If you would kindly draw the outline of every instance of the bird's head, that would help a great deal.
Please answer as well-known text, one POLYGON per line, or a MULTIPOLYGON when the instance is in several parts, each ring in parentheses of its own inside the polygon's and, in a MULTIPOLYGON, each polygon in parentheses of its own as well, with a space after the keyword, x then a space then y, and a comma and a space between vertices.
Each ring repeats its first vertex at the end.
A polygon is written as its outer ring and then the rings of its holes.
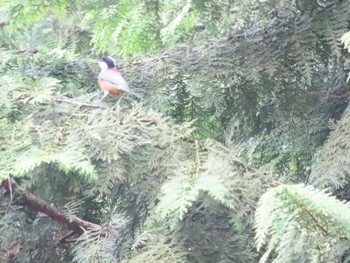
POLYGON ((108 56, 103 56, 105 57, 100 57, 102 58, 98 61, 99 67, 100 65, 101 70, 105 70, 109 68, 117 68, 117 66, 116 62, 112 57, 108 56))

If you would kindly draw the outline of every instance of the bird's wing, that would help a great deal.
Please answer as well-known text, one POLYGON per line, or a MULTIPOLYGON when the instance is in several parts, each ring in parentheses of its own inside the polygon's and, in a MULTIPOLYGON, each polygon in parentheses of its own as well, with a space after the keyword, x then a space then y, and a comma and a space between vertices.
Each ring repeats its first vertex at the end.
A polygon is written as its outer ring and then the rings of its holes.
POLYGON ((98 75, 98 79, 107 81, 116 85, 125 92, 130 93, 130 91, 129 87, 127 83, 123 77, 118 71, 106 70, 105 70, 98 75))

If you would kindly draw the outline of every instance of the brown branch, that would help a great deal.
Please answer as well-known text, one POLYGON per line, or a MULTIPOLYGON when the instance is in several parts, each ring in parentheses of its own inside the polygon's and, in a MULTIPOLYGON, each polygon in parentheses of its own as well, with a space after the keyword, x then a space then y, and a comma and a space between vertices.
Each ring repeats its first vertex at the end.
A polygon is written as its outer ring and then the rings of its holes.
POLYGON ((329 235, 329 231, 323 226, 322 225, 316 217, 305 205, 299 202, 296 198, 292 196, 291 198, 302 211, 308 215, 311 219, 311 220, 315 225, 318 228, 322 231, 324 235, 328 236, 329 235))
POLYGON ((41 212, 47 215, 55 221, 61 224, 65 225, 71 230, 79 234, 83 233, 83 229, 101 229, 100 225, 95 224, 81 219, 76 217, 71 222, 64 213, 59 209, 53 205, 45 201, 40 199, 31 193, 27 191, 22 191, 20 194, 20 202, 31 208, 34 212, 35 211, 41 212))
POLYGON ((66 99, 56 98, 54 97, 52 98, 54 102, 65 103, 70 104, 77 105, 81 107, 94 108, 106 108, 97 104, 84 103, 82 102, 66 99))
POLYGON ((305 206, 300 204, 301 205, 299 205, 302 210, 310 216, 312 220, 318 228, 322 230, 322 231, 326 236, 330 234, 329 233, 321 224, 316 218, 305 206))
POLYGON ((5 214, 7 213, 9 209, 12 204, 13 200, 13 192, 12 185, 11 181, 14 180, 9 176, 7 180, 8 189, 9 191, 10 199, 9 203, 5 212, 5 214))
POLYGON ((145 119, 141 119, 140 122, 145 123, 147 123, 151 125, 157 125, 158 124, 156 120, 150 119, 151 120, 145 119))
MULTIPOLYGON (((33 194, 28 191, 17 191, 16 194, 16 203, 21 205, 25 205, 34 211, 44 213, 55 221, 59 223, 64 225, 77 234, 82 234, 85 229, 101 229, 100 225, 92 223, 76 217, 70 221, 63 211, 62 211, 53 205, 37 197, 33 194)), ((10 192, 10 186, 13 193, 18 186, 17 182, 13 179, 11 181, 11 185, 9 185, 7 178, 0 185, 5 188, 7 194, 10 192)))

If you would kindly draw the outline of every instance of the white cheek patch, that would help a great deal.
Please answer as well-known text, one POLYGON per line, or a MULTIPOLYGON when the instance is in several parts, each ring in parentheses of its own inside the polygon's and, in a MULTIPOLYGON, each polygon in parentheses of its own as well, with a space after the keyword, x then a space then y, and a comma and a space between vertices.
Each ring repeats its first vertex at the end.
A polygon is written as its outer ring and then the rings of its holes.
POLYGON ((99 61, 98 63, 101 69, 102 70, 106 70, 108 67, 106 63, 102 61, 99 61))

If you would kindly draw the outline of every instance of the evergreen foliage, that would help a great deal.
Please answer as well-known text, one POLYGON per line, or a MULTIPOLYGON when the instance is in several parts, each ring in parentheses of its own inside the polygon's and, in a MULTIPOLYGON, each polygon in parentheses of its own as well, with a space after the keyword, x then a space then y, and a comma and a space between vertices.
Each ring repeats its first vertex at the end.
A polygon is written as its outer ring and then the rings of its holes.
POLYGON ((259 250, 268 242, 266 252, 261 258, 259 262, 332 262, 335 258, 339 258, 349 246, 349 230, 350 226, 349 222, 350 210, 348 204, 338 200, 334 197, 324 191, 319 191, 310 186, 306 186, 301 185, 282 185, 268 191, 261 197, 259 205, 256 211, 256 243, 259 250), (271 257, 272 252, 276 253, 276 257, 271 257), (302 249, 304 245, 309 249, 302 249))
POLYGON ((314 161, 312 172, 309 178, 310 182, 322 188, 329 187, 340 188, 348 184, 348 174, 349 174, 347 157, 349 153, 348 148, 348 143, 346 139, 348 137, 349 129, 349 109, 347 108, 339 122, 335 123, 331 123, 331 127, 333 128, 333 132, 332 132, 315 158, 315 163, 314 161))
POLYGON ((270 0, 266 1, 227 0, 211 1, 184 0, 109 1, 35 1, 3 1, 0 10, 0 171, 0 181, 13 177, 20 181, 21 187, 60 207, 70 221, 77 216, 101 225, 101 229, 87 230, 73 243, 57 243, 67 232, 39 213, 30 213, 11 202, 0 193, 0 232, 5 233, 0 241, 1 259, 9 259, 9 252, 14 253, 13 262, 44 262, 48 257, 57 262, 188 262, 192 263, 311 262, 346 262, 349 248, 349 205, 314 187, 338 189, 337 196, 349 201, 347 160, 348 112, 348 53, 342 47, 349 47, 349 0, 311 1, 270 0), (119 99, 109 98, 99 106, 94 104, 98 88, 96 81, 98 70, 93 64, 100 52, 120 58, 119 65, 134 92, 119 99), (43 224, 43 233, 39 235, 38 224, 43 224))
POLYGON ((120 258, 121 253, 125 253, 124 249, 128 247, 129 240, 130 236, 128 235, 126 227, 127 223, 126 219, 119 215, 114 215, 112 219, 110 220, 103 233, 101 233, 101 230, 89 230, 84 232, 84 234, 79 237, 77 241, 79 243, 74 248, 72 252, 76 255, 73 258, 73 262, 112 262, 119 258, 120 258), (114 243, 118 240, 118 246, 114 243))

